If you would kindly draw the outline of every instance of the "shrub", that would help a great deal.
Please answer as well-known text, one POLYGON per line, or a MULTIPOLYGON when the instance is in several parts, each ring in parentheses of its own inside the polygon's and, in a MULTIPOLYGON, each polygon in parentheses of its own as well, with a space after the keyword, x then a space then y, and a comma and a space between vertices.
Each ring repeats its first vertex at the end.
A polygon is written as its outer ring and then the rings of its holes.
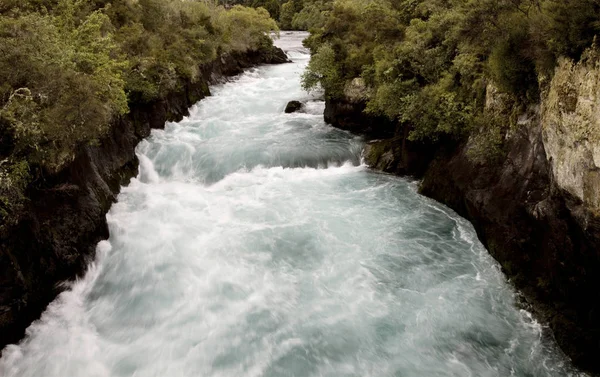
POLYGON ((297 20, 317 19, 317 25, 306 43, 313 55, 304 78, 307 87, 315 87, 319 82, 329 97, 340 96, 340 89, 360 75, 369 87, 368 112, 385 115, 413 129, 411 137, 417 139, 437 139, 442 133, 461 138, 476 129, 476 121, 484 112, 486 82, 495 81, 501 91, 518 99, 517 108, 539 100, 539 78, 546 78, 552 74, 558 57, 565 56, 578 60, 600 30, 600 3, 595 0, 476 0, 454 1, 424 0, 332 0, 321 5, 318 18, 312 5, 320 3, 314 0, 305 4, 305 9, 296 15, 297 20))
POLYGON ((253 50, 272 45, 269 33, 277 30, 276 23, 263 8, 254 9, 237 6, 228 11, 212 2, 170 0, 6 0, 0 3, 0 212, 4 217, 17 207, 30 180, 39 177, 41 172, 56 173, 72 160, 81 146, 96 142, 103 137, 117 118, 128 112, 130 103, 150 102, 165 96, 187 82, 200 80, 200 65, 213 60, 222 52, 253 50))

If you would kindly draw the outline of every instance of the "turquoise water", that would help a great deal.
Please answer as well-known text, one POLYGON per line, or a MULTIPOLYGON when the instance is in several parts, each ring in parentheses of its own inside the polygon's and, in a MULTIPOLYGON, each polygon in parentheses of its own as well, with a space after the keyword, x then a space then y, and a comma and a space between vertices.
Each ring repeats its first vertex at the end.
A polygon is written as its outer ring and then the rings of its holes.
POLYGON ((300 43, 304 34, 291 32, 278 41, 294 60, 292 64, 254 68, 232 81, 212 88, 213 96, 200 102, 182 122, 168 124, 139 145, 140 173, 122 192, 107 217, 112 237, 98 245, 98 256, 86 276, 54 301, 21 344, 7 347, 0 362, 0 375, 17 377, 170 376, 390 376, 401 377, 448 376, 577 376, 541 326, 515 304, 517 297, 496 263, 479 242, 471 225, 447 208, 416 193, 416 182, 371 171, 360 162, 361 139, 323 123, 323 102, 301 90, 299 78, 309 58, 300 43), (302 113, 283 114, 284 105, 294 98, 308 102, 302 113))

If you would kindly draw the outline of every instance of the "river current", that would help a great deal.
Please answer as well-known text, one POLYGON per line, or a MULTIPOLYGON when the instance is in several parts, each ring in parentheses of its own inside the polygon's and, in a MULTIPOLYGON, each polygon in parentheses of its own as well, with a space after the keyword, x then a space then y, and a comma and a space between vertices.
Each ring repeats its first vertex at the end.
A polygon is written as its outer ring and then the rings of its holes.
POLYGON ((284 33, 277 42, 290 56, 294 63, 254 68, 225 84, 211 87, 213 95, 194 106, 189 117, 155 131, 137 147, 140 172, 121 193, 107 216, 111 237, 97 246, 98 254, 84 278, 76 282, 50 305, 40 320, 30 326, 25 341, 7 347, 0 362, 1 377, 107 377, 128 376, 193 377, 358 376, 364 377, 497 376, 578 376, 542 326, 517 305, 517 295, 477 237, 472 225, 444 206, 419 195, 413 181, 371 171, 361 163, 362 139, 324 124, 322 100, 301 90, 300 77, 310 57, 300 44, 305 33, 284 33), (287 101, 297 99, 308 102, 301 113, 283 114, 287 101))

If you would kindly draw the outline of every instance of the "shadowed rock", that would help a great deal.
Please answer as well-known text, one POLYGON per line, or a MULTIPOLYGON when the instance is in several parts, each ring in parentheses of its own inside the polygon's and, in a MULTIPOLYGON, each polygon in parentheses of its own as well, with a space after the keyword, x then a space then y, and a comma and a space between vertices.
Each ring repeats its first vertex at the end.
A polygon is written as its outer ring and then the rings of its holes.
POLYGON ((285 109, 285 113, 293 113, 299 111, 303 106, 303 104, 301 102, 297 101, 290 101, 287 105, 285 109))

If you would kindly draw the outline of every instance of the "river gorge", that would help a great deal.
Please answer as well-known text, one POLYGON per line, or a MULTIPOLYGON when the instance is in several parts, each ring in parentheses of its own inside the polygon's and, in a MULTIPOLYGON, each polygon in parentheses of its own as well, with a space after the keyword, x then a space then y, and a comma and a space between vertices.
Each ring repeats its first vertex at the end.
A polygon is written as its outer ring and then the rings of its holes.
POLYGON ((293 63, 252 68, 229 82, 211 87, 212 95, 199 102, 181 122, 167 124, 164 130, 156 130, 136 148, 140 164, 138 176, 125 185, 107 216, 111 236, 97 245, 97 256, 85 275, 59 296, 28 329, 26 339, 5 349, 0 363, 1 376, 88 376, 415 376, 584 376, 570 365, 548 331, 520 306, 518 294, 479 240, 472 225, 449 208, 418 194, 416 181, 370 170, 362 161, 363 138, 327 125, 323 119, 324 104, 318 93, 303 92, 299 79, 311 56, 300 44, 306 33, 286 33, 275 43, 288 53, 293 63), (283 113, 289 100, 300 100, 306 105, 296 114, 283 113))

